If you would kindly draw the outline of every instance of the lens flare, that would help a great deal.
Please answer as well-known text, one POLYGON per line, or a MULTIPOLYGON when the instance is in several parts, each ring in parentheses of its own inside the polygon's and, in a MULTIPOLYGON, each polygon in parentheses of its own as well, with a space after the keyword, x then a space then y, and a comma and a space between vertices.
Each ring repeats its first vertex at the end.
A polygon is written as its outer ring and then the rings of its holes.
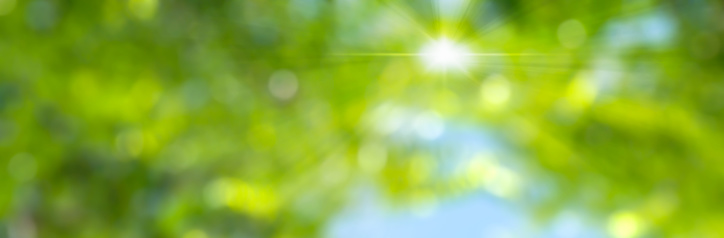
POLYGON ((467 62, 467 58, 470 54, 466 48, 451 41, 445 38, 441 38, 425 46, 420 54, 427 67, 434 70, 446 70, 452 67, 456 67, 461 68, 465 66, 467 62))

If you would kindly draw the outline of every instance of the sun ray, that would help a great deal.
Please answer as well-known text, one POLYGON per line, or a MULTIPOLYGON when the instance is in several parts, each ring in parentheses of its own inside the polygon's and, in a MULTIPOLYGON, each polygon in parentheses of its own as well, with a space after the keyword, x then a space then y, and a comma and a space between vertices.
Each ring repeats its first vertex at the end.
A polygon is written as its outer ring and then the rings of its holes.
POLYGON ((379 53, 376 53, 372 52, 374 53, 344 53, 332 54, 332 56, 373 56, 394 57, 415 57, 420 56, 420 54, 414 53, 387 53, 383 52, 379 53))
MULTIPOLYGON (((478 57, 484 57, 486 56, 493 57, 522 56, 570 56, 567 54, 555 54, 533 53, 464 53, 459 56, 478 57)), ((418 53, 404 53, 382 52, 373 52, 371 53, 342 53, 330 54, 333 56, 398 56, 407 57, 422 56, 426 54, 418 53)))
POLYGON ((414 19, 412 16, 408 15, 405 11, 395 4, 390 2, 385 1, 384 3, 388 5, 388 7, 402 18, 403 18, 413 25, 414 28, 427 37, 427 38, 432 39, 432 37, 422 24, 414 19))
POLYGON ((464 75, 470 79, 471 81, 478 82, 478 80, 476 80, 473 74, 469 71, 461 67, 458 68, 463 74, 464 75))

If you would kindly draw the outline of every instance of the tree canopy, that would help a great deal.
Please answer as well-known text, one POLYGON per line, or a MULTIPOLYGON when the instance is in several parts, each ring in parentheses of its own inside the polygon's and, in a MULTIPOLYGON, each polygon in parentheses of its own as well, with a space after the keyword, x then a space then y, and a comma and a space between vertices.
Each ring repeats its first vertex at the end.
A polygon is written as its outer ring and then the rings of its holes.
POLYGON ((653 236, 716 237, 724 232, 724 210, 719 206, 724 192, 724 65, 723 59, 724 7, 720 1, 646 0, 375 0, 215 0, 0 0, 0 189, 0 237, 170 237, 320 237, 327 223, 354 195, 351 190, 370 183, 398 206, 431 202, 481 189, 521 204, 543 223, 567 204, 579 204, 592 216, 608 218, 613 237, 653 236))

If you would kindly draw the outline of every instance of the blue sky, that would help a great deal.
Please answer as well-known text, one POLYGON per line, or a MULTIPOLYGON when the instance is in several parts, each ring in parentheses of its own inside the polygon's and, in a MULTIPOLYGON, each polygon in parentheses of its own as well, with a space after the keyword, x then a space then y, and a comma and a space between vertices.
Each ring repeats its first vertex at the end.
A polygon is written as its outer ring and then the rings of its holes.
POLYGON ((337 217, 333 221, 329 227, 326 235, 331 238, 360 238, 374 237, 378 238, 411 237, 423 238, 444 237, 458 237, 462 238, 485 237, 512 237, 591 238, 606 237, 600 228, 579 213, 571 210, 563 211, 553 220, 544 224, 536 223, 530 216, 523 207, 515 203, 497 197, 484 191, 478 191, 459 197, 442 200, 433 208, 423 208, 424 212, 412 207, 401 208, 391 206, 378 196, 370 189, 363 189, 358 195, 351 205, 337 217))
MULTIPOLYGON (((605 237, 601 223, 584 215, 586 213, 572 205, 565 208, 551 220, 544 222, 537 221, 533 218, 526 200, 500 197, 483 186, 453 197, 440 198, 434 203, 421 206, 392 206, 372 185, 362 183, 354 192, 350 205, 334 218, 326 231, 326 236, 332 238, 358 238, 415 237, 419 238, 434 237, 513 237, 592 238, 605 237)), ((499 165, 507 167, 523 180, 523 192, 537 199, 538 195, 548 192, 555 192, 555 188, 540 178, 534 178, 529 168, 521 166, 526 158, 515 154, 514 150, 505 145, 493 130, 458 122, 444 121, 443 125, 444 131, 434 140, 415 138, 414 133, 408 133, 402 128, 390 135, 390 143, 405 145, 423 144, 425 149, 438 157, 437 178, 444 178, 455 172, 457 168, 468 163, 471 158, 480 153, 491 153, 496 155, 499 165)), ((395 120, 404 120, 404 115, 395 120)), ((396 113, 402 116, 406 113, 396 113)))

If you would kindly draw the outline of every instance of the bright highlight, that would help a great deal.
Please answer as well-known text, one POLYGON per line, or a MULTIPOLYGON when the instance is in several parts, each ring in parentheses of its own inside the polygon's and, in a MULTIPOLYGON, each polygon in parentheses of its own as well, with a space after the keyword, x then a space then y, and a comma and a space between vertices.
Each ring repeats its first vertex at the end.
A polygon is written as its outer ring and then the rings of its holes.
POLYGON ((470 54, 466 48, 444 38, 442 38, 431 43, 424 48, 420 54, 427 67, 434 70, 447 70, 448 68, 455 67, 462 68, 467 62, 467 58, 470 54))

